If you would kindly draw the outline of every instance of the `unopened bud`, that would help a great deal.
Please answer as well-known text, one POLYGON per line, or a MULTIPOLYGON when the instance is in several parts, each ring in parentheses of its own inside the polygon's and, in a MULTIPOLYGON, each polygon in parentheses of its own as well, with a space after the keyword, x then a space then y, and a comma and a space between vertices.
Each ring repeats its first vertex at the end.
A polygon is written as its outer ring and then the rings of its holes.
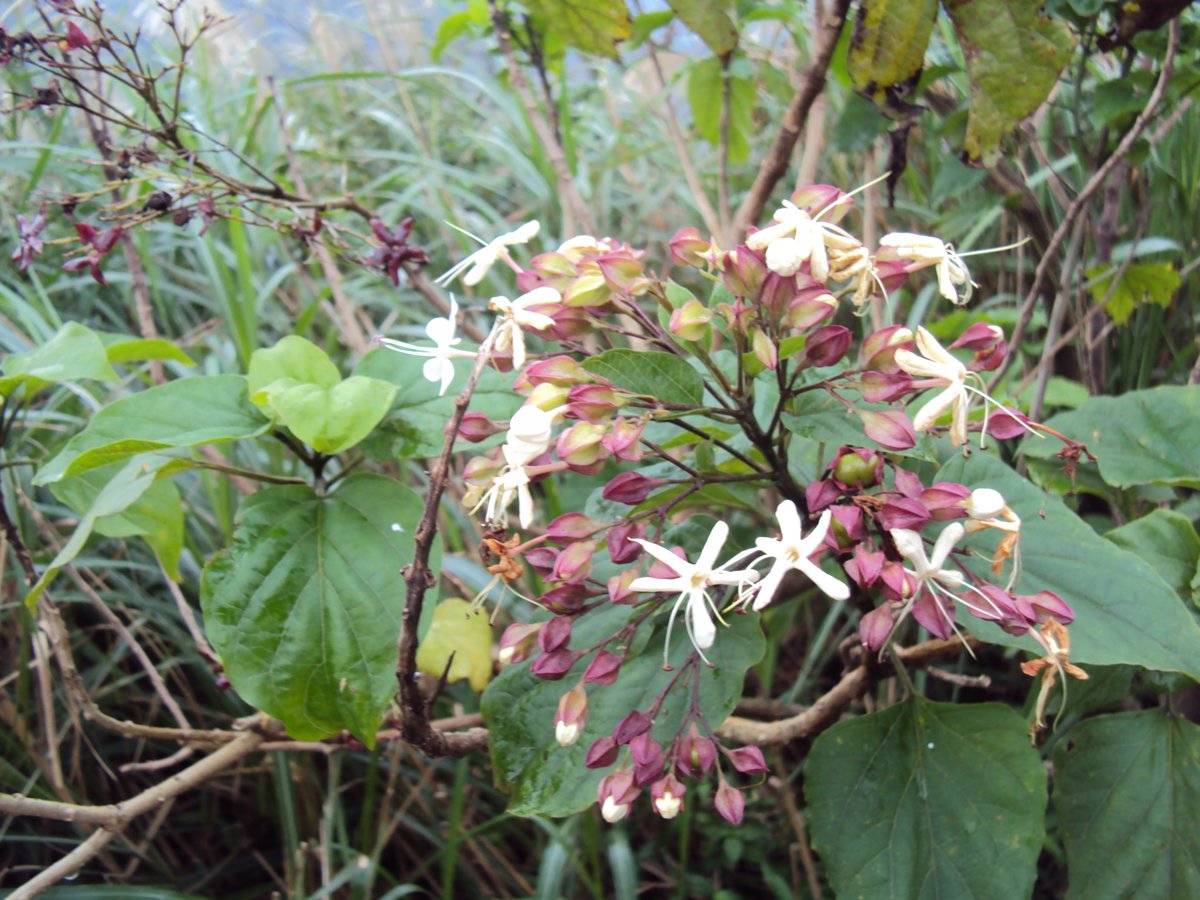
POLYGON ((752 299, 757 298, 767 276, 768 272, 765 262, 756 252, 742 244, 734 249, 724 254, 720 261, 720 267, 722 271, 722 279, 727 289, 736 297, 752 299))
POLYGON ((613 732, 614 739, 618 745, 625 745, 638 736, 648 731, 653 723, 647 714, 639 710, 634 710, 627 715, 615 728, 613 732))
MULTIPOLYGON (((478 443, 500 432, 504 429, 485 415, 477 412, 468 412, 463 417, 458 432, 458 436, 472 443, 478 443)), ((445 432, 448 437, 451 423, 447 422, 445 432)))
POLYGON ((598 462, 603 462, 607 455, 601 444, 601 439, 608 431, 604 425, 594 424, 588 421, 580 421, 560 434, 556 444, 558 458, 574 469, 581 469, 593 466, 598 462))
POLYGON ((585 682, 590 684, 609 685, 615 683, 618 677, 623 658, 604 650, 600 650, 586 668, 583 678, 585 682))
POLYGON ((709 738, 701 737, 693 721, 677 748, 675 759, 676 767, 686 775, 693 777, 699 777, 707 773, 715 762, 717 754, 716 744, 709 738))
POLYGON ((565 546, 571 543, 589 538, 602 526, 582 513, 571 512, 559 516, 549 523, 546 528, 546 537, 551 541, 561 546, 565 546))
POLYGON ((591 423, 600 423, 607 422, 626 400, 608 385, 594 384, 581 384, 571 388, 566 401, 570 416, 591 423))
POLYGON ((680 339, 688 341, 699 341, 703 339, 709 327, 713 314, 712 310, 706 307, 694 298, 689 300, 682 306, 672 311, 669 322, 669 331, 680 339))
POLYGON ((714 805, 718 813, 731 824, 736 826, 741 824, 744 815, 745 801, 743 793, 732 786, 721 776, 714 801, 714 805))
POLYGON ((632 803, 640 793, 640 788, 634 783, 632 770, 622 770, 605 776, 600 782, 598 788, 598 800, 603 818, 610 823, 615 823, 627 815, 632 803))
POLYGON ((753 775, 766 773, 768 769, 761 749, 753 745, 749 745, 726 752, 726 756, 735 769, 742 774, 753 775))
POLYGON ((562 616, 556 616, 545 623, 538 633, 538 645, 544 652, 548 653, 566 649, 570 640, 572 624, 570 619, 562 616))
POLYGON ((543 653, 534 659, 530 666, 530 673, 543 680, 554 681, 562 679, 572 668, 575 658, 574 654, 566 650, 560 650, 549 653, 543 653))
POLYGON ((563 747, 571 746, 577 741, 586 723, 588 707, 586 691, 582 681, 572 689, 561 696, 555 718, 555 739, 563 747))
POLYGON ((561 355, 546 359, 538 360, 527 365, 514 382, 514 388, 522 393, 539 385, 545 383, 560 387, 569 387, 592 382, 594 377, 569 356, 561 355))
POLYGON ((916 433, 912 422, 903 411, 896 409, 879 411, 865 410, 856 410, 862 422, 866 435, 885 449, 896 451, 911 449, 916 443, 916 433))
POLYGON ((505 666, 521 662, 531 655, 536 644, 537 635, 544 623, 515 623, 507 627, 499 639, 498 648, 498 661, 501 666, 505 666))
POLYGON ((542 594, 538 599, 538 604, 558 616, 570 615, 579 611, 588 595, 588 590, 583 584, 571 583, 553 589, 542 594))
POLYGON ((636 462, 642 459, 643 451, 640 440, 645 424, 618 416, 613 422, 607 434, 601 440, 601 445, 619 459, 630 462, 636 462))
POLYGON ((594 742, 589 748, 585 757, 585 767, 590 768, 604 768, 615 762, 620 752, 619 748, 611 736, 605 735, 594 742))
POLYGON ((614 477, 605 487, 602 493, 604 499, 632 506, 639 504, 664 483, 662 480, 645 476, 635 472, 624 472, 614 477))
POLYGON ((676 264, 684 266, 703 267, 705 261, 702 255, 711 252, 711 241, 702 238, 698 229, 692 225, 679 230, 668 243, 671 258, 676 264))
POLYGON ((773 370, 778 366, 778 347, 761 328, 753 328, 751 332, 752 344, 752 349, 756 358, 766 369, 773 370))
POLYGON ((580 541, 571 544, 559 553, 549 580, 576 584, 583 581, 591 574, 593 555, 597 549, 594 541, 580 541))
POLYGON ((879 652, 882 648, 893 627, 893 620, 889 603, 885 604, 862 616, 859 625, 859 633, 860 641, 873 653, 879 652))
POLYGON ((824 367, 833 365, 843 358, 850 346, 852 335, 847 327, 836 325, 827 325, 816 329, 808 337, 803 358, 806 365, 814 367, 824 367))
POLYGON ((636 521, 623 521, 612 527, 609 533, 607 543, 609 555, 612 561, 617 564, 626 564, 634 561, 642 554, 641 546, 635 542, 635 539, 643 538, 645 533, 643 523, 636 521))
POLYGON ((673 775, 669 774, 655 783, 650 787, 653 806, 656 812, 665 819, 673 819, 681 810, 683 806, 683 798, 686 788, 673 775))

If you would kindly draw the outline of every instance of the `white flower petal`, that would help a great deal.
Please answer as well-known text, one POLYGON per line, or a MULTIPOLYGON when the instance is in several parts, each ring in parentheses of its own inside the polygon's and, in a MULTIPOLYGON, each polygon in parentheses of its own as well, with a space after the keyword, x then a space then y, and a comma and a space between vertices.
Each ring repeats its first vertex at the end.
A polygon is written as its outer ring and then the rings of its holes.
POLYGON ((963 537, 964 529, 960 522, 952 522, 945 527, 937 539, 930 557, 930 569, 935 570, 941 570, 952 548, 963 537))
POLYGON ((662 578, 646 576, 642 576, 630 582, 630 590, 637 592, 672 593, 678 593, 688 588, 687 580, 678 578, 662 578))
POLYGON ((680 575, 686 577, 690 577, 696 568, 688 561, 673 553, 669 550, 659 545, 640 538, 629 538, 641 545, 653 558, 667 566, 680 575))
POLYGON ((707 608, 703 591, 693 591, 688 600, 685 616, 690 626, 690 631, 697 649, 702 651, 712 646, 715 640, 716 628, 707 608))
POLYGON ((729 531, 729 525, 722 520, 718 520, 714 525, 707 539, 695 566, 695 570, 708 571, 713 569, 717 558, 727 538, 729 531))
POLYGON ((440 383, 439 396, 444 395, 454 377, 453 365, 446 359, 442 357, 432 357, 423 364, 423 374, 425 379, 431 382, 440 383))
POLYGON ((804 574, 824 593, 833 599, 843 601, 849 598, 850 592, 848 585, 827 573, 808 558, 803 558, 797 562, 796 567, 804 574))
MULTIPOLYGON (((782 544, 789 547, 796 546, 802 539, 802 524, 798 510, 793 500, 785 500, 777 507, 776 516, 781 532, 781 540, 782 544)), ((829 514, 827 510, 823 516, 827 521, 829 514)))
POLYGON ((792 568, 785 559, 780 558, 775 560, 771 568, 758 586, 752 608, 756 611, 761 610, 770 604, 784 576, 792 568))

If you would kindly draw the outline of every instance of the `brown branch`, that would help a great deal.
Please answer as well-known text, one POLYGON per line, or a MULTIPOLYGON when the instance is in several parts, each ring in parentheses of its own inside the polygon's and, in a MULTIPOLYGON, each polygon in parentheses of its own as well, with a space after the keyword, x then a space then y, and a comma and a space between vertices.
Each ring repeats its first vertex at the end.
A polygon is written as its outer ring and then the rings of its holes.
POLYGON ((127 801, 107 806, 88 806, 39 800, 11 794, 0 794, 0 812, 9 815, 33 816, 71 823, 87 823, 101 827, 69 854, 9 895, 10 898, 29 898, 78 871, 92 859, 135 818, 158 809, 173 798, 195 788, 224 771, 262 744, 262 736, 249 731, 176 775, 144 791, 127 801))
POLYGON ((461 424, 479 379, 489 360, 492 347, 500 332, 496 326, 479 347, 474 366, 466 384, 457 397, 442 451, 430 475, 423 514, 415 532, 413 561, 404 570, 406 597, 398 643, 398 661, 397 674, 402 715, 401 734, 404 740, 431 756, 460 756, 485 749, 488 735, 483 729, 474 729, 468 732, 443 734, 432 727, 429 720, 427 703, 416 681, 417 630, 426 592, 438 582, 428 564, 437 529, 438 512, 450 471, 450 461, 461 424))
POLYGON ((786 172, 794 149, 812 106, 825 87, 828 68, 850 4, 850 0, 836 0, 827 16, 816 23, 813 55, 801 78, 801 85, 784 115, 779 131, 771 148, 761 164, 753 184, 735 214, 732 231, 735 237, 743 234, 747 227, 759 219, 777 184, 786 172))
MULTIPOLYGON (((1018 318, 1009 341, 1011 347, 1019 347, 1032 315, 1033 306, 1051 269, 1058 266, 1057 253, 1070 233, 1076 220, 1082 213, 1093 195, 1102 187, 1112 171, 1123 161, 1151 120, 1164 95, 1173 72, 1180 28, 1179 18, 1171 22, 1168 38, 1168 44, 1156 84, 1144 108, 1114 151, 1089 179, 1067 210, 1049 242, 1036 269, 1032 285, 1020 308, 1018 318)), ((1006 373, 1017 353, 1009 353, 992 378, 988 388, 994 389, 1006 373)))
MULTIPOLYGON (((724 739, 745 744, 766 745, 781 744, 813 735, 832 725, 852 702, 865 694, 873 685, 894 671, 889 661, 878 663, 868 659, 847 674, 832 688, 804 712, 788 718, 771 722, 762 722, 731 716, 718 729, 718 735, 724 739)), ((907 668, 922 668, 935 661, 961 653, 966 646, 962 641, 954 640, 932 640, 900 651, 900 662, 907 668)), ((974 640, 969 638, 969 642, 974 646, 974 640)))
POLYGON ((558 183, 558 191, 561 198, 565 232, 569 234, 577 227, 592 234, 596 227, 594 219, 583 201, 569 167, 564 148, 555 135, 552 127, 540 110, 514 52, 512 44, 512 36, 507 17, 494 0, 489 0, 493 26, 502 54, 506 61, 510 81, 554 170, 558 183))

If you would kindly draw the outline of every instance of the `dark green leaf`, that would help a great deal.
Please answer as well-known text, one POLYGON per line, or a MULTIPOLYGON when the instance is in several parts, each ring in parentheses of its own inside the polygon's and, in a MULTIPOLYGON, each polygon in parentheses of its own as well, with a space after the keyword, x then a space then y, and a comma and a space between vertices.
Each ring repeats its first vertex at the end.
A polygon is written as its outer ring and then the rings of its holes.
POLYGON ((631 37, 633 32, 632 20, 623 0, 526 0, 526 4, 532 13, 542 18, 551 30, 560 36, 569 45, 587 54, 617 59, 617 44, 631 37))
POLYGON ((1024 118, 1034 112, 1047 97, 1070 58, 1074 47, 1074 38, 1067 24, 1044 15, 1042 0, 944 0, 943 4, 954 23, 966 62, 969 82, 969 118, 964 147, 970 158, 990 165, 998 155, 1000 140, 1024 118))
POLYGON ((1160 709, 1105 715, 1079 723, 1055 748, 1054 802, 1067 855, 1069 883, 1067 897, 1094 899, 1136 897, 1189 898, 1200 896, 1200 860, 1196 843, 1200 830, 1200 726, 1160 709))
MULTIPOLYGON (((1200 675, 1200 626, 1171 587, 1142 559, 1104 539, 1057 498, 1042 491, 994 457, 977 453, 967 460, 954 459, 939 471, 939 479, 998 490, 1021 519, 1021 573, 1014 589, 1026 595, 1044 589, 1056 592, 1073 607, 1075 619, 1071 626, 1071 658, 1075 663, 1125 664, 1200 675)), ((960 618, 974 633, 992 642, 1034 649, 1031 639, 1011 637, 993 625, 965 615, 960 618)), ((989 558, 996 539, 981 534, 972 540, 989 558)), ((976 561, 976 571, 993 581, 985 560, 976 561)))
POLYGON ((585 360, 582 366, 587 370, 601 376, 625 391, 654 398, 666 403, 694 405, 702 405, 704 393, 703 381, 699 373, 682 358, 663 352, 614 349, 585 360))
POLYGON ((1200 538, 1190 520, 1176 512, 1164 509, 1156 509, 1147 515, 1107 533, 1106 538, 1140 557, 1183 597, 1190 598, 1192 582, 1200 562, 1200 538))
POLYGON ((145 452, 195 446, 256 436, 268 430, 270 425, 248 400, 245 377, 236 375, 216 375, 185 378, 120 398, 99 411, 82 432, 71 439, 60 453, 42 467, 34 479, 34 484, 43 485, 145 452))
MULTIPOLYGON (((529 674, 528 664, 506 667, 483 694, 482 710, 489 729, 489 742, 497 783, 511 794, 509 811, 519 815, 567 816, 596 803, 596 788, 605 771, 587 769, 583 763, 587 749, 594 740, 608 733, 634 708, 646 709, 675 674, 663 670, 663 629, 636 655, 624 664, 616 684, 590 689, 587 723, 578 742, 567 748, 560 747, 554 737, 554 715, 560 696, 576 682, 592 656, 584 657, 561 682, 545 682, 529 674)), ((699 667, 700 709, 710 723, 723 722, 741 695, 745 671, 762 657, 765 646, 757 614, 731 617, 729 628, 720 628, 714 646, 706 652, 716 668, 699 667)), ((572 635, 571 646, 577 649, 591 645, 619 629, 633 611, 628 607, 611 605, 582 619, 572 635)), ((688 703, 679 698, 667 702, 655 725, 653 735, 665 743, 677 733, 688 703)), ((675 629, 670 657, 677 666, 692 648, 682 628, 675 629)))
POLYGON ((1047 775, 1036 751, 1029 745, 1026 722, 1010 708, 998 704, 968 705, 934 703, 913 696, 881 712, 840 722, 816 739, 805 767, 805 790, 814 849, 821 855, 836 895, 846 897, 967 897, 1003 899, 1030 896, 1044 834, 1047 775))
MULTIPOLYGON (((1200 487, 1200 386, 1165 386, 1146 390, 1130 392, 1118 397, 1092 397, 1077 410, 1053 416, 1047 424, 1073 440, 1085 443, 1098 460, 1100 476, 1110 485, 1121 488, 1145 484, 1200 487)), ((1061 446, 1055 440, 1027 438, 1020 449, 1028 456, 1044 459, 1052 458, 1061 446)))
MULTIPOLYGON (((396 692, 397 639, 405 592, 400 570, 413 558, 413 535, 422 511, 421 499, 405 486, 383 476, 360 474, 350 476, 325 498, 304 486, 273 487, 248 496, 239 507, 233 545, 208 562, 201 586, 206 631, 235 690, 249 703, 283 721, 293 738, 313 741, 346 728, 370 747, 387 706, 396 692)), ((440 567, 436 558, 430 561, 434 572, 440 567)))

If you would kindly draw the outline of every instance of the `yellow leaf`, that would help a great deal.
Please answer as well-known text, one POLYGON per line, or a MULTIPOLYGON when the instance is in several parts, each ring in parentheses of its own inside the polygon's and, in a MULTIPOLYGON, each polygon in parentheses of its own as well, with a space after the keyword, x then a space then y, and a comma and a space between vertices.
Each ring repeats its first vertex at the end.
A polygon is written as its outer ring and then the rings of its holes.
POLYGON ((474 691, 481 692, 491 679, 493 667, 491 650, 493 641, 492 630, 485 612, 460 598, 452 598, 443 601, 435 608, 431 625, 419 646, 417 656, 417 667, 425 675, 436 678, 442 675, 453 654, 446 682, 451 683, 466 679, 474 691))

